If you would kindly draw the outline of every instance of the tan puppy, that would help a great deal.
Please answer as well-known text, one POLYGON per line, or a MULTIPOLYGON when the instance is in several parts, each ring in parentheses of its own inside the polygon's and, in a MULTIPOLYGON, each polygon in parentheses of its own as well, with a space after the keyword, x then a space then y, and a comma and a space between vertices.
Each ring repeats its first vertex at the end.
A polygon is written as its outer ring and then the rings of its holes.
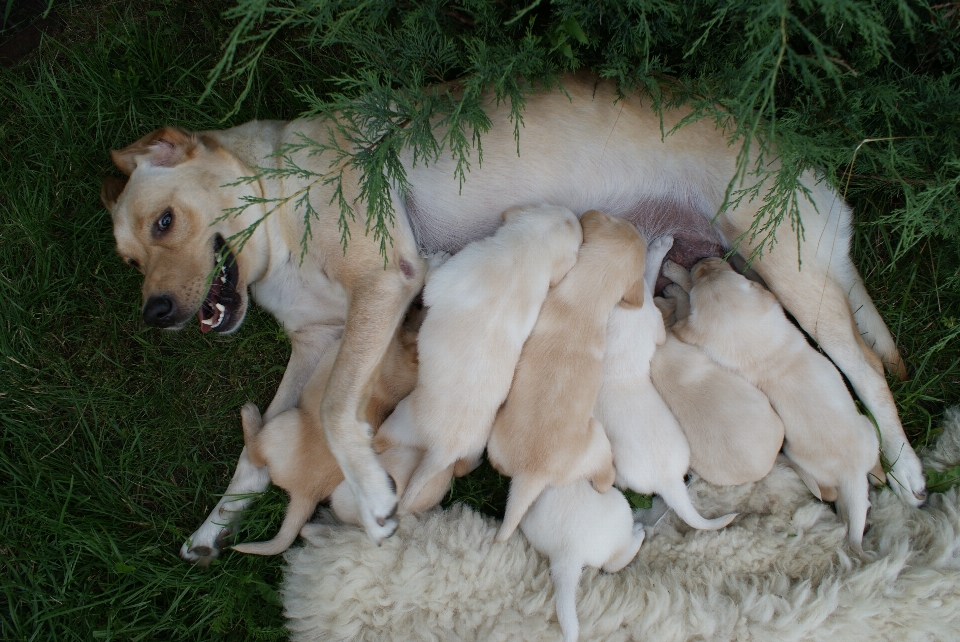
POLYGON ((494 235, 472 243, 428 274, 423 298, 427 313, 418 336, 419 380, 408 401, 413 425, 388 420, 374 440, 374 448, 379 450, 382 444, 401 444, 425 449, 426 454, 400 501, 403 508, 414 506, 424 487, 440 475, 448 479, 455 461, 479 462, 498 410, 507 396, 522 348, 533 327, 549 288, 559 282, 575 263, 582 238, 581 227, 572 211, 558 206, 540 205, 509 209, 503 213, 504 223, 494 235), (397 431, 402 425, 410 439, 404 440, 397 431))
MULTIPOLYGON (((764 394, 740 376, 716 364, 698 347, 681 342, 669 330, 664 344, 658 347, 651 362, 651 377, 653 384, 683 429, 690 447, 690 468, 710 483, 721 485, 736 485, 758 481, 770 472, 781 448, 784 434, 783 423, 764 394)), ((688 295, 677 285, 672 285, 664 290, 673 304, 688 295)), ((664 311, 664 298, 653 300, 664 311)), ((677 306, 682 311, 689 308, 688 304, 677 306)), ((674 310, 667 309, 667 320, 674 310)))
POLYGON ((802 334, 786 317, 773 294, 735 272, 724 260, 712 258, 699 261, 691 271, 690 314, 685 320, 678 320, 673 329, 680 340, 701 346, 707 354, 721 365, 739 373, 765 393, 783 421, 785 432, 784 452, 796 465, 807 473, 822 490, 817 496, 837 494, 838 509, 848 525, 848 539, 854 547, 860 548, 868 507, 868 474, 877 465, 879 444, 873 424, 858 411, 839 373, 830 361, 811 348, 802 334))
MULTIPOLYGON (((329 448, 319 417, 319 406, 340 346, 337 342, 327 353, 303 390, 298 406, 279 414, 265 424, 256 406, 250 401, 240 409, 247 455, 255 466, 267 467, 273 483, 287 491, 291 498, 280 532, 271 540, 238 544, 232 548, 242 553, 273 555, 285 551, 293 542, 320 502, 327 500, 339 488, 344 487, 344 476, 329 448)), ((415 334, 401 327, 388 349, 378 375, 373 383, 367 408, 367 419, 375 430, 401 399, 411 392, 416 382, 417 364, 415 334)), ((381 456, 380 461, 389 474, 396 473, 404 483, 419 462, 422 453, 414 449, 396 449, 381 456)), ((359 524, 356 508, 343 498, 332 508, 344 522, 359 524)))
POLYGON ((489 461, 500 472, 512 478, 505 518, 496 540, 503 541, 511 535, 526 512, 547 485, 560 486, 589 477, 598 492, 605 492, 613 483, 615 474, 610 446, 601 424, 592 417, 601 379, 608 314, 618 302, 639 308, 643 303, 644 289, 643 277, 646 247, 634 225, 591 209, 581 217, 584 241, 573 269, 548 294, 532 332, 524 346, 509 394, 495 422, 488 448, 489 461))

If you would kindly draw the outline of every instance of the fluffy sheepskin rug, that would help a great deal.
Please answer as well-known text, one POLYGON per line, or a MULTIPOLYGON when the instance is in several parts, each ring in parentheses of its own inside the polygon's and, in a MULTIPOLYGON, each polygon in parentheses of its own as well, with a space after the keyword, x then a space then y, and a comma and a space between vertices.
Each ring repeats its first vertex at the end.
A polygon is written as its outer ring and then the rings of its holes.
MULTIPOLYGON (((960 496, 957 488, 932 496, 925 509, 909 508, 888 490, 871 491, 872 508, 862 556, 847 546, 843 525, 830 506, 815 500, 792 470, 779 464, 767 478, 755 484, 721 488, 698 481, 690 485, 696 506, 708 517, 740 510, 741 516, 720 532, 694 532, 669 513, 648 535, 636 559, 620 573, 610 575, 588 568, 582 575, 578 603, 582 641, 759 640, 903 641, 960 639, 960 496)), ((403 518, 397 534, 375 548, 358 528, 312 524, 305 532, 307 545, 289 550, 282 595, 293 641, 368 640, 561 640, 548 565, 527 543, 519 530, 506 544, 493 543, 498 523, 460 505, 450 510, 403 518)), ((951 410, 936 448, 925 454, 925 465, 940 470, 960 464, 960 410, 951 410)))

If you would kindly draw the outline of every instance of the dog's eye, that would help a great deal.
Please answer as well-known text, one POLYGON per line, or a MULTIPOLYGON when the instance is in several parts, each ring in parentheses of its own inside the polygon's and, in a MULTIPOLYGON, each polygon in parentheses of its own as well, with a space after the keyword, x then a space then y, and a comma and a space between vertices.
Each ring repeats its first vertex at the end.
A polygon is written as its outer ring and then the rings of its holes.
POLYGON ((135 259, 131 258, 127 258, 126 261, 127 264, 132 267, 139 270, 140 267, 138 262, 135 259))
POLYGON ((157 223, 157 230, 160 232, 165 232, 169 228, 172 223, 173 219, 173 215, 171 209, 167 208, 162 214, 157 223))

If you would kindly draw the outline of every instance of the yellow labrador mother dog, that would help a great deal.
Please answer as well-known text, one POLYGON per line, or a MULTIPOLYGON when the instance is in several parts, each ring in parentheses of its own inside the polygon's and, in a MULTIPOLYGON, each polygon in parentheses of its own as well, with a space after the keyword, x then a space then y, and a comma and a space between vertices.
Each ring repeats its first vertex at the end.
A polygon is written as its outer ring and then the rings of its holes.
MULTIPOLYGON (((426 265, 420 252, 454 251, 495 231, 506 208, 535 203, 562 205, 579 214, 593 207, 634 222, 648 240, 670 233, 678 243, 706 241, 729 248, 752 224, 763 199, 745 200, 716 216, 735 170, 738 150, 711 119, 688 124, 664 137, 688 112, 679 108, 659 116, 639 97, 618 98, 614 85, 587 77, 564 77, 563 90, 542 90, 527 97, 518 157, 508 106, 489 100, 490 131, 483 135, 483 157, 460 189, 452 157, 414 166, 412 152, 404 157, 410 192, 392 195, 395 214, 385 262, 376 240, 365 234, 365 204, 360 200, 358 173, 344 166, 343 195, 357 210, 345 253, 340 245, 339 210, 330 186, 314 185, 309 200, 317 212, 306 257, 299 261, 304 216, 295 203, 310 179, 295 176, 245 183, 237 179, 282 162, 276 152, 286 143, 325 139, 329 125, 321 120, 251 122, 228 130, 191 133, 169 128, 155 131, 111 156, 127 179, 107 178, 100 195, 111 214, 120 257, 143 273, 143 318, 148 324, 177 330, 199 315, 202 328, 223 333, 237 329, 251 298, 274 315, 289 335, 293 352, 281 383, 264 416, 265 421, 295 405, 301 390, 331 342, 342 334, 343 340, 319 412, 332 450, 356 498, 366 531, 375 543, 395 531, 396 493, 370 447, 370 432, 361 411, 369 383, 406 307, 422 285, 426 265), (222 217, 225 209, 242 205, 249 199, 287 199, 268 217, 269 205, 260 201, 235 216, 222 217), (264 218, 241 251, 225 240, 264 218), (209 284, 219 251, 226 254, 225 270, 209 284)), ((753 264, 783 305, 843 371, 880 426, 884 452, 895 463, 891 484, 906 501, 917 506, 926 498, 921 464, 906 440, 881 364, 903 377, 905 369, 893 341, 849 257, 851 214, 838 195, 810 173, 802 179, 807 193, 796 195, 806 239, 799 244, 783 240, 753 264)), ((254 466, 244 451, 224 497, 180 551, 187 560, 210 561, 244 506, 270 483, 266 468, 254 466)), ((293 152, 294 162, 318 172, 330 172, 330 155, 293 152)), ((757 242, 745 234, 735 249, 748 254, 757 242)))

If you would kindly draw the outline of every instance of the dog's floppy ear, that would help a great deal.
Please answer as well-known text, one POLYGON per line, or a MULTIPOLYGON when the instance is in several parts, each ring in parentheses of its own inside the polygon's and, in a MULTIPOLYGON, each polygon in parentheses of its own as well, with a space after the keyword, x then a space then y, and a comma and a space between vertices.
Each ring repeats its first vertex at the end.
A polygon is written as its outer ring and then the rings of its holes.
POLYGON ((117 201, 127 182, 127 178, 121 178, 113 176, 106 176, 103 181, 100 194, 101 200, 108 211, 112 211, 117 201))
POLYGON ((638 308, 642 307, 644 300, 644 294, 645 290, 644 281, 641 275, 641 278, 637 279, 630 287, 624 295, 620 303, 623 306, 627 308, 638 308))
POLYGON ((172 167, 187 159, 198 144, 195 136, 177 128, 168 127, 154 131, 124 149, 111 151, 111 159, 117 167, 124 175, 128 176, 132 173, 139 163, 148 163, 153 166, 172 167))

